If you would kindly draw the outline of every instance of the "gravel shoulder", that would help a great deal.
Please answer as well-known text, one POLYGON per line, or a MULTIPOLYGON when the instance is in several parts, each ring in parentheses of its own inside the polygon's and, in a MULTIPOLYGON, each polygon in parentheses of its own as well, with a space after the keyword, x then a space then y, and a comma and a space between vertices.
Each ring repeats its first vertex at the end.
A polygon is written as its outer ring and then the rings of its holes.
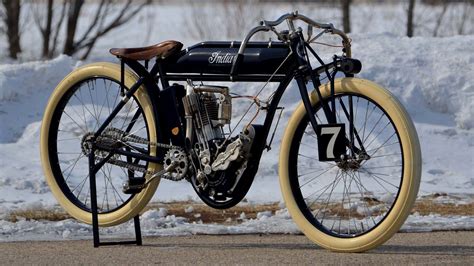
POLYGON ((348 254, 334 253, 320 248, 309 241, 305 236, 299 235, 223 235, 219 236, 205 235, 198 235, 182 237, 154 237, 144 238, 144 246, 106 246, 93 249, 91 240, 81 241, 19 242, 0 243, 0 257, 3 265, 48 264, 192 264, 333 264, 386 264, 398 264, 402 263, 417 264, 445 264, 474 265, 474 231, 461 231, 459 232, 410 233, 401 233, 397 234, 385 244, 378 248, 369 252, 356 254, 348 254))

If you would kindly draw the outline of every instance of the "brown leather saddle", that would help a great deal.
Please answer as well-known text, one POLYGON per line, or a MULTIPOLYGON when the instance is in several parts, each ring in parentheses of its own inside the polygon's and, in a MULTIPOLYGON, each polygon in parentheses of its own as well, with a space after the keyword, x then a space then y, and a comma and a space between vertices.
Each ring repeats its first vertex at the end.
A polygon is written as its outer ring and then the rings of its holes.
POLYGON ((134 60, 149 60, 155 57, 161 58, 163 59, 172 55, 180 51, 183 45, 183 44, 177 41, 172 40, 168 40, 154 45, 145 47, 129 48, 113 48, 109 50, 110 53, 118 57, 134 60))

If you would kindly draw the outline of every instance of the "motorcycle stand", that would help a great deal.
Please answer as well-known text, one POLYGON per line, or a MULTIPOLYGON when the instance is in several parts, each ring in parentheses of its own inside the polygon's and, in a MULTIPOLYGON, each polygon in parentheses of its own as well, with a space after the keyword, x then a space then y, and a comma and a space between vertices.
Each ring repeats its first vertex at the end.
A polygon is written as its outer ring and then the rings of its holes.
POLYGON ((102 242, 100 241, 98 219, 97 199, 96 182, 96 174, 99 169, 104 165, 108 158, 103 159, 96 164, 95 161, 95 150, 93 147, 89 155, 89 168, 90 186, 91 208, 92 215, 93 235, 93 244, 95 248, 100 246, 115 245, 126 245, 135 244, 141 247, 142 243, 142 237, 140 223, 139 215, 137 214, 134 218, 135 240, 127 241, 112 241, 102 242))

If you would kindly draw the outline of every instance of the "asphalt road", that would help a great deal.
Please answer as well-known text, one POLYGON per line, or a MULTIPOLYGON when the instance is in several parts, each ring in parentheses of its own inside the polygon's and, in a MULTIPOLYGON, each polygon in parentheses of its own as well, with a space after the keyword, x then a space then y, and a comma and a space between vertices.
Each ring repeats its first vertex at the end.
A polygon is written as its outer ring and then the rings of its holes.
POLYGON ((91 241, 19 242, 0 243, 0 265, 23 264, 46 264, 50 265, 89 264, 190 264, 217 264, 221 265, 238 264, 301 264, 390 264, 443 264, 474 265, 474 231, 468 232, 409 233, 397 234, 384 245, 369 252, 357 254, 343 254, 330 252, 322 249, 311 243, 305 236, 285 235, 243 235, 231 236, 227 235, 213 236, 163 237, 144 238, 144 246, 107 246, 94 249, 91 241))

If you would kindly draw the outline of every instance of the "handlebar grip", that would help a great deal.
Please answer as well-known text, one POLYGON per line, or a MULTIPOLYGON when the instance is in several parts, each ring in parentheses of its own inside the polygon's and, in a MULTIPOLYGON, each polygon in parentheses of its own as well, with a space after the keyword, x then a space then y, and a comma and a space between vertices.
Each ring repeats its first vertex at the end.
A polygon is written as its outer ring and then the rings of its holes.
POLYGON ((240 64, 243 59, 243 54, 237 54, 235 61, 233 63, 231 70, 230 75, 233 76, 237 73, 238 69, 238 68, 240 64))

